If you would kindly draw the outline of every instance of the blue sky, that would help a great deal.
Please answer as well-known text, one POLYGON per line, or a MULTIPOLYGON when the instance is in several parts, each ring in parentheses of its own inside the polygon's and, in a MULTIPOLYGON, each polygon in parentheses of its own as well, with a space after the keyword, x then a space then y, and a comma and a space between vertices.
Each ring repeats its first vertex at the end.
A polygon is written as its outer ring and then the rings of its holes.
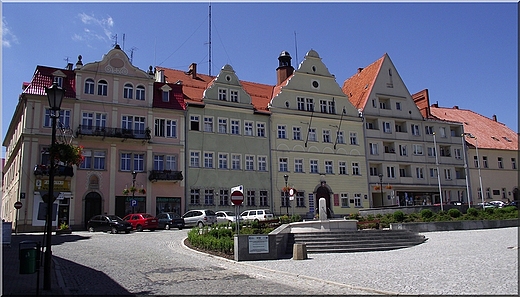
MULTIPOLYGON (((469 109, 490 118, 494 115, 514 131, 518 132, 518 6, 516 2, 491 3, 471 2, 457 3, 441 2, 419 3, 288 2, 227 2, 211 1, 212 52, 211 74, 216 75, 224 64, 230 64, 241 80, 275 85, 279 52, 286 50, 291 54, 296 67, 310 49, 316 50, 339 84, 356 72, 357 68, 366 66, 388 53, 411 94, 428 88, 431 102, 443 107, 458 106, 462 109, 469 109)), ((192 62, 198 63, 198 72, 209 74, 208 42, 209 38, 209 2, 126 2, 42 3, 14 1, 2 3, 2 142, 5 135, 21 91, 22 82, 29 82, 37 65, 63 68, 69 62, 76 64, 78 55, 82 55, 84 63, 99 61, 113 46, 116 33, 118 42, 132 59, 134 65, 146 71, 150 65, 186 70, 192 62)))

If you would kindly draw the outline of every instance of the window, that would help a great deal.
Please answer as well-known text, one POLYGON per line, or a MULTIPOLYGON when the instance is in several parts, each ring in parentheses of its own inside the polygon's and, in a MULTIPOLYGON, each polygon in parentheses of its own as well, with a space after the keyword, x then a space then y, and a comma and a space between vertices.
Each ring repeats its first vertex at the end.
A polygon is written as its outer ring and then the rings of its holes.
POLYGON ((245 170, 252 171, 254 170, 255 157, 252 155, 246 155, 245 158, 245 170))
POLYGON ((278 138, 281 139, 285 139, 286 137, 286 127, 283 125, 278 125, 277 128, 278 134, 278 138))
POLYGON ((401 110, 401 103, 400 102, 396 102, 396 110, 401 110))
POLYGON ((293 139, 296 140, 301 140, 301 128, 299 127, 293 127, 293 139))
POLYGON ((416 177, 419 179, 423 179, 424 177, 423 168, 417 167, 416 170, 416 177))
POLYGON ((205 205, 214 205, 214 190, 212 189, 205 189, 204 202, 205 205))
POLYGON ((437 170, 433 168, 430 168, 430 177, 433 178, 437 177, 437 170))
POLYGON ((380 109, 386 109, 387 107, 386 102, 382 101, 380 101, 380 109))
POLYGON ((128 83, 124 85, 123 96, 126 99, 133 99, 133 86, 130 84, 128 83))
POLYGON ((303 171, 303 159, 295 159, 294 162, 294 172, 297 172, 302 173, 303 171))
POLYGON ((87 94, 94 94, 94 88, 95 84, 94 80, 89 78, 90 79, 86 79, 84 89, 84 93, 87 94))
POLYGON ((318 160, 311 160, 309 161, 310 163, 310 173, 318 173, 319 169, 318 171, 318 160))
POLYGON ((238 135, 240 134, 240 121, 238 120, 231 120, 231 134, 238 135))
POLYGON ((391 123, 389 122, 383 122, 383 132, 386 133, 392 133, 391 128, 391 123))
POLYGON ((306 107, 307 111, 314 111, 314 99, 310 98, 306 98, 306 107))
POLYGON ((213 166, 214 154, 211 152, 205 152, 204 155, 204 168, 213 168, 213 166))
POLYGON ((454 148, 454 155, 455 159, 461 160, 462 158, 461 149, 456 148, 455 150, 454 148))
POLYGON ((286 158, 279 158, 279 171, 282 172, 288 172, 288 159, 286 158))
POLYGON ((191 117, 190 115, 190 130, 195 131, 199 131, 199 116, 192 115, 191 117))
POLYGON ((265 137, 265 123, 257 123, 257 136, 260 137, 265 137))
POLYGON ((305 199, 304 192, 296 192, 296 207, 305 207, 305 199))
POLYGON ((106 152, 104 151, 92 150, 85 149, 87 150, 83 150, 83 153, 84 159, 83 161, 78 168, 85 169, 104 170, 106 165, 106 152))
POLYGON ((177 170, 177 164, 176 160, 177 160, 175 155, 154 155, 153 171, 154 170, 170 170, 174 171, 177 170))
POLYGON ((423 146, 418 144, 414 144, 413 147, 414 151, 414 155, 423 155, 423 146))
POLYGON ((511 158, 511 165, 512 169, 517 169, 516 163, 516 159, 515 158, 511 158))
POLYGON ((310 141, 317 141, 316 134, 316 129, 314 128, 309 128, 308 139, 310 141))
POLYGON ((320 109, 321 113, 324 113, 335 114, 335 102, 332 100, 320 100, 320 109))
POLYGON ((491 198, 490 189, 491 188, 487 188, 486 191, 486 198, 489 199, 491 198))
MULTIPOLYGON (((58 120, 57 121, 57 126, 61 128, 70 128, 70 110, 60 110, 60 116, 58 120)), ((51 113, 54 114, 50 109, 46 108, 45 110, 44 123, 44 127, 49 127, 49 129, 52 125, 51 117, 51 113)))
POLYGON ((331 161, 325 161, 325 173, 328 174, 333 174, 333 162, 331 161))
POLYGON ((305 98, 301 97, 297 97, 297 106, 298 110, 304 111, 305 109, 305 98))
POLYGON ((430 157, 435 157, 436 155, 435 150, 436 149, 432 147, 428 147, 427 149, 428 153, 429 158, 430 157))
POLYGON ((106 81, 105 80, 102 80, 98 81, 98 91, 97 95, 102 96, 107 96, 107 91, 108 85, 106 81))
POLYGON ((445 138, 446 138, 446 128, 444 127, 440 127, 439 130, 440 137, 445 138))
POLYGON ((415 124, 411 124, 411 129, 412 135, 419 136, 420 136, 419 126, 415 124))
POLYGON ((445 177, 446 180, 450 180, 452 179, 451 170, 452 169, 444 169, 444 173, 445 177))
POLYGON ((134 122, 134 136, 135 134, 144 135, 145 133, 145 118, 143 117, 134 116, 133 118, 134 122))
POLYGON ((474 156, 474 164, 475 168, 478 168, 479 166, 479 161, 477 157, 478 156, 474 156))
POLYGON ((227 124, 227 119, 218 118, 218 132, 222 134, 227 134, 227 129, 228 131, 227 124))
POLYGON ((53 83, 56 83, 59 87, 63 87, 63 77, 57 77, 57 76, 53 78, 53 83))
POLYGON ((206 117, 205 115, 204 120, 204 132, 213 132, 213 118, 211 117, 206 117))
POLYGON ((267 193, 269 192, 265 191, 259 191, 260 193, 259 197, 260 205, 261 206, 268 206, 268 197, 267 193))
POLYGON ((369 166, 370 176, 378 176, 378 168, 376 167, 371 166, 370 168, 369 166))
POLYGON ((433 135, 434 131, 434 127, 432 126, 425 126, 425 134, 428 135, 433 135))
POLYGON ((320 100, 320 107, 321 113, 327 113, 327 101, 325 100, 320 100))
POLYGON ((377 104, 376 99, 372 99, 372 106, 373 108, 377 108, 377 104))
POLYGON ((249 136, 253 136, 253 122, 247 121, 245 121, 244 124, 244 135, 249 136))
POLYGON ((507 192, 506 188, 502 188, 502 199, 507 199, 507 192))
POLYGON ((230 101, 233 102, 239 102, 239 98, 237 97, 239 97, 238 93, 239 94, 237 90, 230 90, 230 101))
POLYGON ((349 207, 348 198, 348 193, 340 193, 341 208, 342 207, 349 207))
POLYGON ((488 160, 487 156, 483 156, 482 159, 483 157, 483 166, 484 168, 488 168, 488 160))
POLYGON ((503 159, 502 157, 498 157, 498 168, 502 169, 503 167, 503 159))
POLYGON ((402 177, 406 177, 406 168, 399 168, 399 176, 402 177))
POLYGON ((138 86, 137 86, 135 94, 136 100, 140 100, 144 101, 145 99, 145 90, 144 86, 140 85, 138 86))
POLYGON ((219 100, 223 101, 227 101, 227 89, 218 89, 218 96, 219 100))
POLYGON ((352 165, 352 174, 355 175, 361 175, 360 172, 359 164, 357 162, 353 162, 352 165))
POLYGON ((227 169, 228 167, 228 154, 223 153, 219 153, 218 159, 219 165, 219 169, 227 169))
POLYGON ((332 142, 331 141, 330 134, 330 130, 323 130, 323 142, 328 143, 332 142))
POLYGON ((121 153, 120 158, 120 170, 123 171, 130 171, 134 170, 140 172, 144 171, 144 154, 140 153, 121 153))
POLYGON ((191 189, 190 192, 190 204, 195 205, 200 205, 200 189, 191 189))
POLYGON ((267 171, 267 157, 263 156, 259 156, 257 157, 258 167, 258 171, 267 171))
POLYGON ((246 205, 249 206, 255 206, 255 191, 251 190, 247 190, 249 191, 246 191, 246 205))
POLYGON ((387 169, 387 177, 390 178, 395 178, 395 167, 391 166, 388 166, 387 169))
POLYGON ((355 193, 354 196, 354 203, 355 207, 360 207, 362 206, 361 201, 361 193, 355 193))
POLYGON ((169 102, 169 91, 162 91, 162 102, 169 102))
POLYGON ((378 144, 376 143, 369 143, 370 150, 370 154, 373 155, 378 155, 378 144))
POLYGON ((336 142, 340 144, 344 144, 345 143, 344 132, 342 131, 337 131, 337 135, 336 142))
POLYGON ((241 155, 237 154, 232 154, 231 157, 232 165, 232 169, 235 170, 241 170, 241 155))
POLYGON ((172 138, 176 138, 177 137, 177 133, 176 129, 177 125, 175 120, 161 119, 155 119, 154 132, 155 136, 160 137, 172 138))
POLYGON ((407 156, 407 146, 405 145, 399 145, 399 150, 400 156, 407 156))
POLYGON ((82 129, 92 130, 94 117, 94 114, 90 112, 83 112, 82 115, 82 129))
POLYGON ((375 126, 373 122, 367 122, 365 123, 366 129, 372 130, 375 129, 375 126))
POLYGON ((200 152, 196 151, 191 151, 190 154, 190 167, 192 167, 196 168, 200 167, 200 152))
POLYGON ((229 190, 223 189, 222 188, 219 192, 219 205, 224 206, 230 205, 229 204, 229 190))
POLYGON ((349 133, 350 135, 350 143, 351 145, 355 145, 359 144, 357 142, 357 133, 355 132, 351 132, 349 133))
POLYGON ((165 170, 169 170, 176 171, 177 169, 177 156, 173 155, 166 155, 165 158, 165 170))
POLYGON ((347 169, 346 162, 344 161, 340 161, 338 162, 339 174, 342 175, 346 175, 347 173, 347 169))

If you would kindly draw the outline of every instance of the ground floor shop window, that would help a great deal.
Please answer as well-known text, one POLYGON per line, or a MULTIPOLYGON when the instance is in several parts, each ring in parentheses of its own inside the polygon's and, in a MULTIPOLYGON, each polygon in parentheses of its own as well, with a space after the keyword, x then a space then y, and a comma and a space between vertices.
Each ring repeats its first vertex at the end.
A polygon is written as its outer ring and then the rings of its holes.
POLYGON ((181 198, 179 197, 157 197, 156 200, 156 215, 160 213, 167 212, 173 212, 182 215, 181 208, 181 198))

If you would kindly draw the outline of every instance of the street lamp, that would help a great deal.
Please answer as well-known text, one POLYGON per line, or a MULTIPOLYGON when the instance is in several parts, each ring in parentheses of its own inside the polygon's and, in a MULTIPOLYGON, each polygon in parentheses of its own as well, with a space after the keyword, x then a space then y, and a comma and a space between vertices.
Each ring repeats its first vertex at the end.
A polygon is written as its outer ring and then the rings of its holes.
POLYGON ((441 211, 443 211, 443 199, 442 195, 441 182, 439 169, 438 154, 436 139, 436 134, 434 131, 433 133, 434 147, 434 151, 436 163, 437 172, 438 186, 440 198, 440 203, 441 211))
POLYGON ((288 199, 288 180, 289 176, 286 174, 284 175, 285 185, 285 199, 287 215, 289 214, 288 209, 289 200, 288 199))
POLYGON ((477 162, 479 179, 480 191, 481 198, 482 202, 482 207, 484 210, 484 190, 482 185, 481 170, 480 160, 478 150, 478 138, 470 133, 466 135, 469 137, 475 139, 476 143, 475 147, 476 149, 477 162))
POLYGON ((461 135, 462 140, 463 152, 464 161, 465 175, 466 188, 467 192, 468 208, 471 207, 471 199, 469 191, 470 191, 469 186, 469 171, 467 162, 466 149, 466 143, 465 138, 464 136, 470 134, 468 133, 462 133, 461 135))
POLYGON ((57 85, 58 84, 54 83, 50 88, 45 88, 46 93, 49 101, 51 122, 52 122, 51 129, 51 148, 49 154, 50 159, 49 182, 49 187, 47 196, 46 221, 46 233, 45 238, 46 248, 44 256, 44 290, 51 290, 51 269, 52 253, 51 249, 52 241, 52 208, 54 201, 54 183, 55 167, 54 162, 55 157, 54 150, 52 149, 56 142, 56 121, 59 117, 61 104, 65 94, 65 90, 57 85))
POLYGON ((384 204, 383 193, 383 181, 382 183, 383 178, 383 174, 381 173, 377 176, 379 176, 380 184, 380 190, 381 202, 381 206, 385 205, 384 204))
POLYGON ((134 204, 135 196, 135 185, 137 173, 137 171, 133 170, 132 173, 132 199, 131 203, 132 207, 132 213, 135 213, 135 208, 134 204))

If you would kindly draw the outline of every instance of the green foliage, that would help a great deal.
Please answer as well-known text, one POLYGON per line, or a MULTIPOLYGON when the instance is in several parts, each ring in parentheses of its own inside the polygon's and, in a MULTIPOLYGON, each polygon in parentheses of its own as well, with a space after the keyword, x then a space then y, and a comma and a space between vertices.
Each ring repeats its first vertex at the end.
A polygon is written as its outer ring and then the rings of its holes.
POLYGON ((294 215, 292 215, 291 218, 291 222, 298 222, 302 221, 301 216, 298 214, 294 215))
POLYGON ((402 211, 397 211, 393 213, 394 220, 398 222, 403 222, 406 216, 402 211))
POLYGON ((466 215, 473 217, 477 217, 479 213, 480 212, 476 209, 474 208, 468 208, 466 213, 468 214, 466 215))
POLYGON ((283 215, 279 217, 280 223, 283 224, 288 224, 292 221, 291 220, 288 215, 283 215))
POLYGON ((372 215, 368 215, 366 219, 368 221, 373 221, 374 220, 374 216, 372 215))
POLYGON ((453 218, 457 218, 461 216, 462 214, 458 209, 454 208, 450 209, 448 211, 449 216, 453 218))
POLYGON ((433 212, 429 209, 424 209, 420 211, 421 218, 425 221, 427 221, 433 217, 433 212))

